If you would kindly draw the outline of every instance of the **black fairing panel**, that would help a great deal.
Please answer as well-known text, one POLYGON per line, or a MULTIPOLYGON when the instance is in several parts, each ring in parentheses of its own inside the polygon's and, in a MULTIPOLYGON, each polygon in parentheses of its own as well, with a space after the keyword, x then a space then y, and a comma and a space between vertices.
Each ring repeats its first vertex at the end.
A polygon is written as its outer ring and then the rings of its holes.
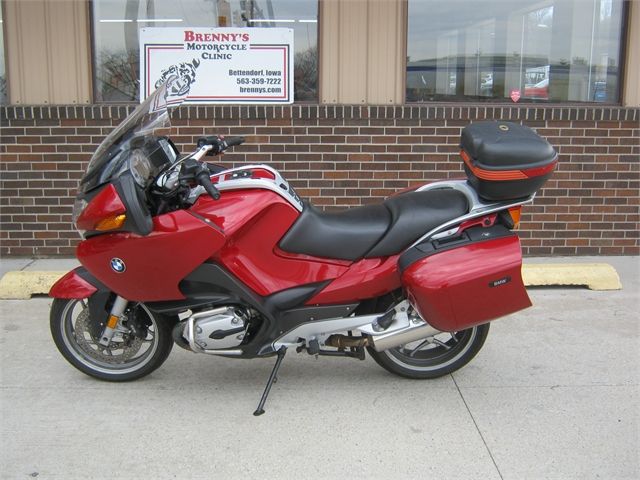
POLYGON ((112 291, 96 278, 84 267, 80 266, 75 269, 75 273, 83 279, 92 285, 97 289, 87 300, 89 311, 89 333, 95 337, 100 337, 107 321, 108 317, 115 295, 112 291))
POLYGON ((452 219, 468 213, 468 202, 466 196, 457 190, 449 189, 438 189, 421 192, 409 192, 387 199, 383 204, 389 209, 392 219, 391 226, 382 239, 366 254, 367 258, 395 255, 401 251, 428 231, 452 219))
POLYGON ((177 313, 187 308, 234 304, 249 305, 262 314, 262 323, 247 343, 240 346, 243 351, 242 358, 247 358, 275 354, 271 344, 284 333, 305 322, 349 315, 359 304, 319 306, 304 306, 306 301, 327 285, 328 282, 318 282, 280 291, 266 297, 258 296, 229 272, 216 263, 205 263, 197 268, 180 283, 180 288, 186 298, 180 301, 170 302, 158 302, 146 305, 156 311, 177 313))
POLYGON ((220 304, 246 304, 264 313, 269 314, 265 311, 263 297, 256 294, 219 265, 212 263, 205 263, 197 268, 192 272, 179 284, 179 288, 186 298, 191 301, 199 299, 204 300, 208 298, 213 305, 220 304))
POLYGON ((143 189, 137 185, 131 173, 125 172, 113 182, 117 192, 126 205, 127 211, 127 219, 123 230, 133 232, 143 236, 150 234, 153 229, 153 222, 152 217, 147 206, 143 189))
MULTIPOLYGON (((144 190, 135 181, 131 172, 125 172, 111 182, 125 206, 126 210, 126 219, 124 225, 117 230, 111 230, 107 233, 122 232, 132 232, 142 236, 149 235, 153 229, 153 220, 146 202, 144 190)), ((81 195, 85 201, 89 202, 98 194, 102 191, 107 184, 81 195)), ((87 238, 106 233, 102 231, 88 231, 83 235, 87 238)))

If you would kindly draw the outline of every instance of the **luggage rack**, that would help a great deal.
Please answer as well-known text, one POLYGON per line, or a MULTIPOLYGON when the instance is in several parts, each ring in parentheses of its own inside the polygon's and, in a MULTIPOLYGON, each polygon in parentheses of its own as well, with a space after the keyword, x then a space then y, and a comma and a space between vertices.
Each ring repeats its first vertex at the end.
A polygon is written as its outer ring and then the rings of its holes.
POLYGON ((458 232, 460 223, 472 219, 484 216, 493 213, 532 202, 536 194, 534 193, 527 197, 505 201, 487 203, 481 199, 475 189, 469 184, 467 180, 448 180, 431 183, 420 187, 415 191, 424 191, 442 189, 454 189, 463 193, 469 202, 470 208, 467 214, 457 217, 431 230, 410 245, 407 249, 411 248, 427 239, 440 239, 455 235, 458 232))

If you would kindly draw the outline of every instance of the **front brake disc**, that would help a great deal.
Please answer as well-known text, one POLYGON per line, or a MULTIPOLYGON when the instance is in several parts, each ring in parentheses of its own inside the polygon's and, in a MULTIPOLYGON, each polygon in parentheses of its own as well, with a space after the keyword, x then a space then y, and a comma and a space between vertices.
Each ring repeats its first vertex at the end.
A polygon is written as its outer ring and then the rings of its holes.
POLYGON ((84 309, 78 316, 75 322, 74 329, 74 336, 77 344, 84 353, 95 360, 106 363, 115 364, 121 364, 125 363, 135 356, 139 351, 143 343, 142 339, 130 333, 116 333, 108 346, 103 346, 98 343, 98 338, 92 336, 89 331, 89 309, 84 309))

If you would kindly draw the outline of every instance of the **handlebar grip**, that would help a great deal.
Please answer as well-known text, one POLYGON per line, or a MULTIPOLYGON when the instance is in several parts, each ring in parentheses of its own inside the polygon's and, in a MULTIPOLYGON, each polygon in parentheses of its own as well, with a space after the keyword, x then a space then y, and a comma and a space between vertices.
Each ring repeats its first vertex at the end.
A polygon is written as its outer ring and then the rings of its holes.
POLYGON ((245 138, 241 136, 235 137, 229 137, 223 138, 216 136, 211 136, 207 137, 202 137, 198 139, 197 143, 197 147, 200 148, 206 145, 211 145, 213 148, 209 155, 218 154, 230 147, 239 145, 245 142, 245 138))
POLYGON ((200 137, 197 141, 197 147, 200 148, 206 145, 208 145, 217 146, 220 140, 217 136, 210 136, 206 137, 200 137))
POLYGON ((228 147, 236 146, 241 144, 245 142, 245 137, 241 136, 236 136, 238 137, 225 137, 224 140, 228 147))
POLYGON ((213 184, 208 173, 202 170, 196 177, 198 182, 214 200, 218 200, 220 197, 220 193, 216 187, 213 184))

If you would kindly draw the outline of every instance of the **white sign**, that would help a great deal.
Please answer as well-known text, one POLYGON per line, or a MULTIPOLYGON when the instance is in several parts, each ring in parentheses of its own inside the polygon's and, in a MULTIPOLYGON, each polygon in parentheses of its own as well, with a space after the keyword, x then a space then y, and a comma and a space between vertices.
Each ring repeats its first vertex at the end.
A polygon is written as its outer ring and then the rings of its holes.
POLYGON ((169 95, 184 96, 186 102, 251 104, 260 103, 293 103, 293 30, 285 28, 141 28, 140 33, 140 60, 141 84, 140 93, 142 101, 170 76, 178 77, 169 87, 169 95))

